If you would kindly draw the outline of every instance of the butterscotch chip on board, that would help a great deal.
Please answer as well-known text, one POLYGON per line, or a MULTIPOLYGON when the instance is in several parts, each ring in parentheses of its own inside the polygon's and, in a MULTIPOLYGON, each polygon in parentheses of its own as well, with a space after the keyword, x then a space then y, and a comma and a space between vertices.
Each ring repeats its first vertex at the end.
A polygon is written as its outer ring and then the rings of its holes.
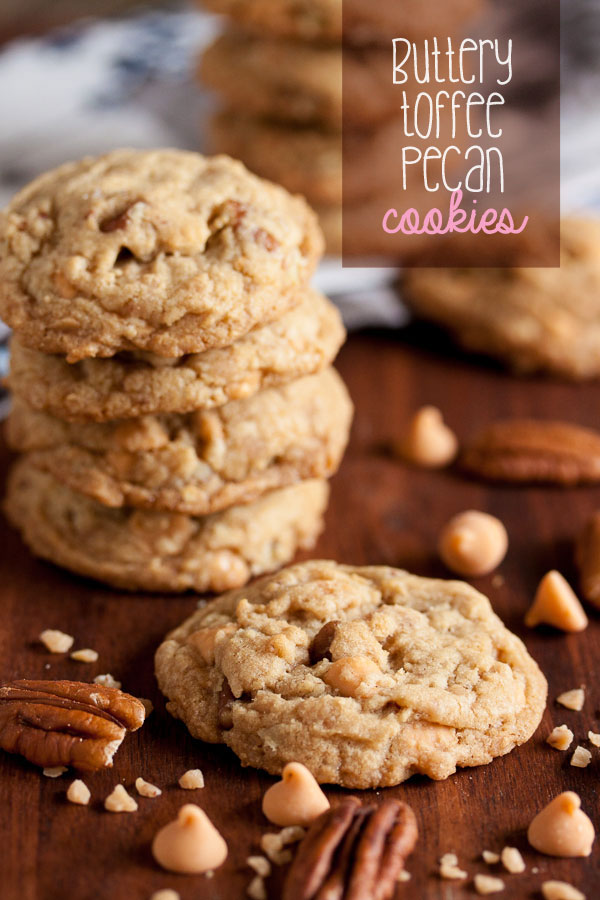
POLYGON ((0 218, 0 241, 4 247, 0 262, 0 314, 26 345, 47 353, 64 354, 69 362, 138 349, 170 358, 230 344, 247 332, 295 305, 298 291, 307 283, 322 252, 322 238, 314 216, 305 201, 253 176, 239 163, 224 156, 210 158, 178 150, 123 150, 66 164, 37 178, 15 196, 0 218))
POLYGON ((211 601, 170 634, 156 652, 156 672, 160 688, 168 699, 168 711, 185 722, 193 737, 230 746, 245 764, 279 775, 290 759, 307 767, 318 783, 363 788, 397 784, 419 771, 437 780, 450 776, 457 766, 483 764, 528 739, 539 723, 546 701, 546 681, 519 639, 505 628, 484 596, 463 582, 426 579, 389 567, 355 567, 311 559, 211 601), (197 639, 215 627, 222 636, 215 645, 214 662, 207 663, 197 639), (350 669, 368 674, 366 693, 360 680, 345 676, 351 659, 350 669), (234 624, 235 629, 225 633, 224 626, 234 624))
POLYGON ((89 789, 82 780, 76 778, 69 786, 66 793, 67 799, 72 803, 79 805, 88 805, 91 795, 89 789))
POLYGON ((574 737, 574 733, 570 730, 566 724, 563 724, 554 728, 547 738, 546 741, 549 745, 558 750, 565 751, 570 747, 574 737))
POLYGON ((558 703, 566 708, 576 711, 581 711, 585 701, 585 692, 583 688, 579 688, 565 691, 557 697, 557 703, 558 703))
POLYGON ((576 857, 586 857, 591 854, 595 836, 593 824, 581 807, 581 801, 578 795, 571 791, 566 791, 556 797, 535 816, 529 826, 527 835, 529 843, 537 850, 548 855, 567 858, 576 857))
POLYGON ((552 569, 540 581, 533 603, 525 617, 525 624, 531 628, 541 623, 548 624, 567 632, 580 632, 588 626, 588 619, 579 600, 568 583, 558 571, 552 569))
POLYGON ((488 574, 500 564, 506 554, 508 547, 508 535, 502 522, 492 515, 476 510, 467 510, 452 517, 443 528, 438 539, 438 551, 442 560, 450 570, 468 578, 488 574))
POLYGON ((153 839, 152 852, 155 859, 165 870, 187 874, 207 874, 223 864, 228 854, 228 847, 222 836, 203 810, 195 804, 186 804, 180 808, 176 819, 159 830, 153 839))
POLYGON ((541 890, 544 900, 586 900, 585 895, 573 886, 566 882, 554 880, 550 880, 542 883, 541 890))
POLYGON ((443 420, 441 411, 434 406, 424 406, 414 414, 404 437, 395 447, 397 453, 412 463, 428 468, 440 468, 452 462, 458 451, 458 441, 455 435, 443 420))
POLYGON ((65 653, 70 650, 74 642, 74 637, 58 630, 50 629, 46 629, 39 635, 39 639, 51 653, 65 653))
POLYGON ((478 894, 483 895, 488 895, 498 893, 504 891, 505 885, 501 879, 493 876, 481 874, 477 874, 474 878, 474 885, 478 894))

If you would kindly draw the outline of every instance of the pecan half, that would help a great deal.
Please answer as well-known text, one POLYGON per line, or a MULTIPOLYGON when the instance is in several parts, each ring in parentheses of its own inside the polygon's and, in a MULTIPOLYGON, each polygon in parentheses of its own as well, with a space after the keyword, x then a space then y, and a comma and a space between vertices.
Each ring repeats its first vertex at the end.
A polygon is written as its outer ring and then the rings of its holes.
POLYGON ((488 479, 518 482, 548 482, 567 486, 600 481, 600 432, 562 422, 523 419, 498 422, 484 428, 471 442, 466 445, 461 458, 462 466, 471 473, 488 479))
POLYGON ((347 797, 337 806, 324 812, 313 824, 299 847, 286 879, 283 892, 283 900, 389 900, 392 896, 405 861, 414 848, 418 835, 415 817, 409 806, 395 799, 387 799, 380 805, 364 805, 355 797, 347 797))
POLYGON ((141 701, 119 690, 101 685, 67 681, 45 681, 17 680, 0 687, 0 747, 10 753, 18 753, 34 764, 42 767, 71 766, 86 772, 112 766, 112 759, 127 732, 139 729, 145 720, 145 709, 141 701))
POLYGON ((309 647, 309 656, 311 664, 315 664, 323 659, 331 659, 330 648, 332 642, 339 622, 338 620, 332 620, 324 624, 314 637, 309 647))
POLYGON ((578 541, 576 551, 576 559, 580 573, 581 590, 585 599, 600 608, 600 513, 596 512, 588 522, 578 541))

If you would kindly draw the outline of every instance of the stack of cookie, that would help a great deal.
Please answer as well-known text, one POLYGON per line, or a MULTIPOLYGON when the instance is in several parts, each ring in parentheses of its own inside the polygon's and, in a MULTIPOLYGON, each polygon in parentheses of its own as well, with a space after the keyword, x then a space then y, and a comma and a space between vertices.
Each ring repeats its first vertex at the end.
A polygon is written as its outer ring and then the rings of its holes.
POLYGON ((10 383, 15 399, 7 429, 10 445, 23 455, 10 474, 5 510, 35 554, 73 570, 126 589, 212 591, 243 585, 252 575, 277 568, 318 536, 328 495, 327 478, 335 472, 346 445, 352 409, 344 384, 330 365, 345 336, 337 310, 307 283, 322 252, 322 240, 314 215, 304 201, 250 174, 239 162, 172 150, 147 152, 125 150, 63 166, 41 177, 20 192, 0 218, 0 314, 13 329, 10 383))
MULTIPOLYGON (((380 208, 387 209, 393 184, 401 191, 398 155, 407 140, 401 110, 402 94, 392 79, 391 35, 398 33, 418 38, 451 31, 477 8, 478 0, 450 0, 443 4, 420 4, 412 12, 402 4, 370 3, 360 0, 345 3, 343 17, 341 0, 198 0, 204 8, 226 15, 230 24, 202 56, 198 71, 200 80, 217 93, 222 107, 207 123, 211 150, 238 157, 253 171, 307 197, 317 211, 329 254, 342 253, 342 199, 344 206, 344 254, 352 255, 377 254, 388 249, 381 245, 380 208), (375 219, 376 228, 365 226, 375 219)), ((406 207, 429 209, 432 200, 418 177, 405 195, 406 207)), ((423 87, 409 74, 403 89, 413 101, 423 87)), ((426 146, 429 142, 412 137, 409 143, 426 146)))

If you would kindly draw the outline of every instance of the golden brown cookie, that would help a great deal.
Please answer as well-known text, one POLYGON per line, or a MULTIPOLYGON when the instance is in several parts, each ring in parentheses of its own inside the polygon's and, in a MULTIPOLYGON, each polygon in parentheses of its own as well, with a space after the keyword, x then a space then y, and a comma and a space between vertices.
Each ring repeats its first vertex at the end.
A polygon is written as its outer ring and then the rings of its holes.
POLYGON ((342 0, 199 0, 199 4, 205 8, 225 15, 249 30, 284 37, 307 40, 337 40, 341 37, 342 23, 342 0))
POLYGON ((167 637, 156 653, 156 674, 172 715, 183 720, 194 737, 228 744, 244 763, 278 775, 288 761, 303 762, 319 781, 357 788, 374 788, 397 784, 416 773, 443 780, 461 766, 482 765, 530 739, 545 710, 547 683, 521 641, 495 615, 487 598, 464 582, 427 579, 387 567, 351 567, 325 561, 310 561, 293 566, 244 590, 226 594, 194 614, 167 637))
POLYGON ((312 290, 306 290, 300 302, 274 322, 255 328, 230 346, 170 359, 142 352, 120 354, 109 359, 88 359, 69 364, 61 356, 44 354, 25 347, 14 336, 11 343, 11 371, 9 383, 13 393, 23 398, 34 409, 47 412, 69 421, 96 422, 160 413, 186 413, 199 408, 207 409, 250 396, 259 391, 321 370, 332 362, 346 335, 338 311, 326 298, 312 290))
POLYGON ((192 517, 177 513, 124 509, 111 509, 69 489, 35 467, 24 457, 13 468, 9 476, 5 509, 10 522, 21 531, 23 538, 34 554, 72 571, 127 590, 175 592, 190 590, 199 592, 220 591, 245 584, 250 577, 277 568, 290 560, 299 548, 311 548, 322 528, 322 519, 328 496, 327 481, 311 480, 266 494, 257 501, 205 517, 192 517))
POLYGON ((540 370, 575 379, 593 378, 600 375, 600 223, 593 219, 565 219, 561 226, 561 268, 449 269, 421 269, 407 270, 404 281, 404 298, 418 315, 444 326, 468 349, 489 354, 502 360, 517 372, 524 373, 540 370))
POLYGON ((9 443, 16 451, 29 453, 31 462, 61 483, 109 507, 123 506, 179 512, 195 516, 210 514, 236 504, 251 502, 267 491, 291 485, 305 479, 330 477, 337 470, 347 443, 353 407, 342 380, 333 368, 259 393, 246 400, 234 401, 219 408, 184 414, 157 415, 100 424, 72 424, 29 408, 23 400, 16 400, 5 429, 9 443))
POLYGON ((299 301, 299 289, 306 285, 322 252, 322 239, 314 216, 303 200, 253 176, 241 164, 226 157, 209 158, 178 150, 139 151, 120 150, 95 158, 69 163, 40 177, 18 193, 0 217, 0 315, 17 332, 23 344, 45 352, 65 354, 69 362, 136 349, 171 357, 228 345, 259 324, 275 319, 299 301))

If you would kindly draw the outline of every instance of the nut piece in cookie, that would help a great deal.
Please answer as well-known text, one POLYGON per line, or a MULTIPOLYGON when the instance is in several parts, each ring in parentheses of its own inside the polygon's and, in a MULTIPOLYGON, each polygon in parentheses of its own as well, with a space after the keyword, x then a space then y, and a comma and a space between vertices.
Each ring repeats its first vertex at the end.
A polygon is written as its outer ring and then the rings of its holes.
POLYGON ((9 753, 19 753, 32 763, 42 767, 71 766, 85 772, 112 766, 112 760, 126 733, 140 728, 146 718, 143 704, 132 696, 115 689, 92 684, 68 681, 45 681, 17 680, 0 687, 0 747, 9 753))
POLYGON ((284 885, 283 900, 303 900, 317 896, 351 896, 361 900, 376 897, 380 900, 389 900, 393 895, 406 859, 413 851, 418 836, 416 820, 411 808, 401 801, 389 799, 378 805, 363 805, 355 796, 343 799, 335 808, 323 812, 313 824, 300 844, 284 885))
POLYGON ((185 722, 193 737, 230 746, 243 763, 280 775, 289 763, 302 763, 318 782, 361 788, 394 785, 419 772, 435 779, 445 779, 459 767, 485 764, 529 739, 540 722, 548 692, 545 679, 519 639, 505 628, 484 596, 463 582, 424 579, 394 568, 342 566, 330 561, 313 560, 295 565, 244 588, 223 595, 197 611, 166 638, 156 653, 156 674, 170 713, 185 722), (214 637, 207 651, 206 636, 214 637))

